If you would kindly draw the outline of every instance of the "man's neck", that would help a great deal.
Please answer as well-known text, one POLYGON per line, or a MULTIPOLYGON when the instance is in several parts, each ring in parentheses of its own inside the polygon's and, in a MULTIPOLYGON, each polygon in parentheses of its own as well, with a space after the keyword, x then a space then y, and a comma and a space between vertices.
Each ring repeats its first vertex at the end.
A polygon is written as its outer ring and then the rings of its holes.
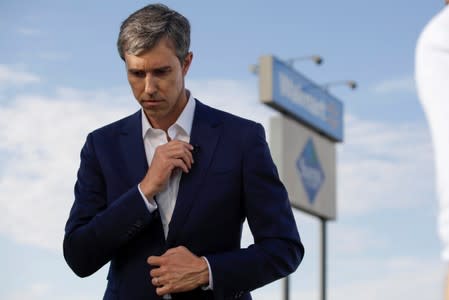
POLYGON ((185 107, 187 103, 190 96, 190 92, 189 91, 185 89, 180 98, 175 108, 173 113, 170 113, 170 118, 162 117, 162 118, 158 120, 158 119, 151 118, 147 116, 147 118, 153 128, 157 129, 161 129, 167 133, 168 129, 171 126, 175 123, 181 114, 185 107))

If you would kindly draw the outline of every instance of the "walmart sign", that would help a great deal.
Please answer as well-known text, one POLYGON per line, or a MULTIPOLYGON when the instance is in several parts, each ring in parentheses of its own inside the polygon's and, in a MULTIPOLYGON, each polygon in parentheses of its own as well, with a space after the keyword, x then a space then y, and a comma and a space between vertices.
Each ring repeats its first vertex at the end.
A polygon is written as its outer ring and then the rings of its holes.
POLYGON ((260 95, 262 102, 269 105, 278 110, 291 116, 304 124, 321 133, 334 141, 342 142, 343 138, 343 104, 339 100, 291 67, 273 56, 262 56, 259 63, 260 95))

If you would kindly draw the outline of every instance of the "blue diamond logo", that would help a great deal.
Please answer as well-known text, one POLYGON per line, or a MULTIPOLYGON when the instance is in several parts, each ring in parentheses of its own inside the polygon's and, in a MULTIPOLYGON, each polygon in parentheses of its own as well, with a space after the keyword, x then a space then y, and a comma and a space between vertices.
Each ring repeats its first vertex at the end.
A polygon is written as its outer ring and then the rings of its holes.
POLYGON ((296 161, 296 165, 305 190, 308 196, 309 203, 313 204, 316 196, 325 180, 324 172, 322 170, 315 148, 313 141, 310 136, 302 152, 296 161))

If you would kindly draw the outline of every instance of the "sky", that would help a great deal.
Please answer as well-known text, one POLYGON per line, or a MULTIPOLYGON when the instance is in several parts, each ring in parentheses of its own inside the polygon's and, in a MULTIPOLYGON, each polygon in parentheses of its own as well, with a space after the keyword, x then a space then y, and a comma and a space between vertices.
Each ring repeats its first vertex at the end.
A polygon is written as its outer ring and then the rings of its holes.
MULTIPOLYGON (((185 83, 195 97, 207 104, 262 123, 269 133, 269 118, 278 114, 258 101, 258 78, 249 71, 249 65, 257 63, 260 56, 270 53, 283 60, 317 54, 325 59, 320 67, 305 59, 294 64, 297 70, 318 84, 344 80, 357 80, 358 88, 352 91, 344 85, 329 86, 330 92, 343 101, 345 108, 345 139, 337 148, 337 219, 328 223, 328 300, 377 299, 442 299, 446 267, 440 258, 441 245, 437 233, 438 202, 435 191, 432 146, 427 124, 417 97, 414 82, 414 53, 416 41, 425 24, 443 7, 443 0, 423 1, 359 1, 353 0, 331 1, 179 1, 163 1, 186 16, 191 21, 194 59, 185 83)), ((0 283, 0 299, 10 300, 71 299, 101 299, 106 285, 106 267, 89 278, 80 279, 73 274, 63 259, 62 244, 65 223, 72 203, 80 150, 89 132, 139 109, 129 89, 123 63, 117 53, 115 44, 120 24, 130 13, 146 5, 146 1, 15 1, 0 1, 0 163, 0 283)), ((295 216, 306 251, 303 263, 291 277, 291 299, 319 299, 319 223, 316 218, 296 210, 295 216)), ((281 285, 279 281, 254 291, 253 298, 259 300, 282 299, 281 285)), ((243 245, 253 242, 249 232, 245 227, 243 245)))

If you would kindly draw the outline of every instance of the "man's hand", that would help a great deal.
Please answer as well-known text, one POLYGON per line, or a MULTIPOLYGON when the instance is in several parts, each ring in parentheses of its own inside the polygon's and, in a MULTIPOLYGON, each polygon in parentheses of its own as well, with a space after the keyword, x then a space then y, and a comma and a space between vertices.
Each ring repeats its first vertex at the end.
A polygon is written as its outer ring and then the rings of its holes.
POLYGON ((152 161, 145 177, 140 183, 140 187, 143 193, 147 198, 151 198, 163 189, 167 183, 174 169, 179 168, 184 172, 188 173, 192 166, 193 162, 193 158, 192 154, 193 146, 188 143, 178 140, 173 140, 156 148, 152 161))
POLYGON ((156 293, 160 296, 167 294, 181 292, 190 291, 195 289, 200 286, 207 285, 209 281, 209 273, 207 263, 204 259, 197 256, 192 253, 186 248, 181 246, 167 250, 162 256, 151 256, 147 259, 147 263, 153 267, 150 273, 152 283, 156 288, 156 293))

